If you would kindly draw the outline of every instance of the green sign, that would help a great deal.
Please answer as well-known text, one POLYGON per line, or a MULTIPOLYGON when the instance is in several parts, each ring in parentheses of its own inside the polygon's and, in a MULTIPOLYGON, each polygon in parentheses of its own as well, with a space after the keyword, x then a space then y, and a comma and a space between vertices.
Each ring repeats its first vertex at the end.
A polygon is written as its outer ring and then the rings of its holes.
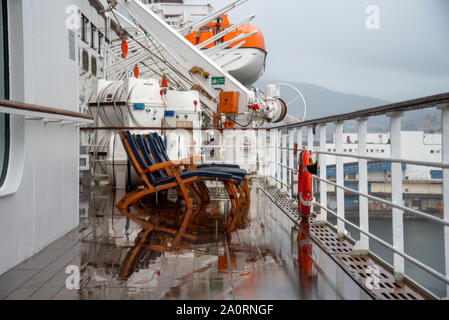
POLYGON ((212 77, 212 83, 213 87, 215 85, 225 85, 225 77, 212 77))

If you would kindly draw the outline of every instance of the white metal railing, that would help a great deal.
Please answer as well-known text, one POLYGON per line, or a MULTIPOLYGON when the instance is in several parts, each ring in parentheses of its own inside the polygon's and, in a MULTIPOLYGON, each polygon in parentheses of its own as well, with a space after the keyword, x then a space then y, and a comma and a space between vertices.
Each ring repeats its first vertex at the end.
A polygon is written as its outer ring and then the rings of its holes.
MULTIPOLYGON (((311 150, 318 155, 319 163, 319 175, 314 175, 314 179, 320 182, 320 199, 318 203, 314 198, 314 205, 321 210, 316 220, 326 222, 328 213, 337 218, 337 231, 340 236, 346 235, 345 226, 348 225, 360 232, 360 240, 358 246, 358 251, 369 252, 369 239, 372 239, 394 253, 393 267, 396 278, 400 280, 405 276, 404 259, 440 280, 446 283, 447 295, 449 297, 449 102, 431 104, 424 101, 422 108, 438 106, 442 114, 441 120, 442 134, 442 162, 422 161, 402 158, 401 141, 401 119, 407 108, 396 111, 392 108, 386 108, 385 112, 376 111, 373 115, 368 114, 362 116, 354 113, 353 116, 326 120, 322 119, 318 122, 310 121, 306 123, 274 128, 267 131, 270 137, 286 136, 281 146, 277 145, 268 147, 277 151, 271 153, 268 162, 278 169, 275 173, 271 172, 271 176, 277 185, 282 184, 281 190, 285 188, 293 188, 292 181, 288 180, 286 172, 297 173, 293 160, 293 142, 296 134, 298 150, 306 149, 311 150), (433 215, 405 206, 403 202, 403 172, 402 167, 403 163, 412 165, 441 168, 443 172, 443 200, 444 206, 442 219, 433 215), (445 274, 440 273, 422 262, 404 252, 404 233, 403 216, 404 212, 430 220, 441 225, 444 229, 444 248, 445 274), (386 114, 390 120, 390 133, 391 157, 379 157, 367 156, 367 121, 372 116, 376 116, 386 114), (369 214, 368 199, 392 207, 393 245, 390 244, 369 232, 369 214), (391 163, 391 182, 392 186, 391 201, 368 194, 368 161, 379 161, 391 163), (344 123, 348 120, 356 120, 358 124, 358 154, 343 153, 343 133, 344 123), (359 195, 359 204, 360 226, 356 225, 345 219, 344 192, 359 195), (358 191, 344 186, 344 165, 343 158, 353 158, 358 160, 358 191), (329 123, 335 123, 335 136, 336 152, 326 151, 326 130, 329 123), (327 156, 336 156, 336 182, 327 180, 327 156), (327 207, 327 184, 336 188, 337 209, 335 212, 327 207), (314 132, 319 126, 319 148, 314 148, 314 132), (305 126, 307 130, 307 147, 303 148, 302 130, 305 126), (282 180, 274 174, 279 172, 282 167, 282 180), (281 162, 279 156, 282 152, 281 162), (290 141, 287 146, 286 140, 290 141)), ((412 109, 417 109, 415 104, 412 109)))

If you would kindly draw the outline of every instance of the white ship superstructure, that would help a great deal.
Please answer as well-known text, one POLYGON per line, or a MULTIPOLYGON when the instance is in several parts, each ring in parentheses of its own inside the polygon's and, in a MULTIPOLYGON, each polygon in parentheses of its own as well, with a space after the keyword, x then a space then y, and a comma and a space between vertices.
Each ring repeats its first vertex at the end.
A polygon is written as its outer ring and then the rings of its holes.
MULTIPOLYGON (((425 162, 442 162, 442 137, 440 133, 426 133, 422 131, 401 131, 401 151, 404 157, 425 162)), ((372 162, 375 162, 375 157, 384 158, 391 158, 391 143, 390 134, 386 133, 369 133, 367 136, 367 142, 366 155, 373 158, 372 162)), ((442 171, 435 168, 409 164, 404 169, 404 176, 406 180, 429 180, 442 178, 442 171)), ((354 133, 344 133, 343 152, 358 156, 358 134, 354 133)), ((370 172, 369 178, 379 180, 391 180, 391 172, 385 171, 370 172)), ((336 152, 336 144, 327 142, 326 147, 327 152, 336 152)), ((351 163, 355 163, 354 169, 358 168, 355 159, 345 157, 343 160, 345 164, 351 163)), ((335 157, 329 157, 328 165, 335 165, 335 157)), ((378 166, 381 167, 383 161, 378 161, 378 166)), ((357 178, 356 172, 352 177, 357 178)))

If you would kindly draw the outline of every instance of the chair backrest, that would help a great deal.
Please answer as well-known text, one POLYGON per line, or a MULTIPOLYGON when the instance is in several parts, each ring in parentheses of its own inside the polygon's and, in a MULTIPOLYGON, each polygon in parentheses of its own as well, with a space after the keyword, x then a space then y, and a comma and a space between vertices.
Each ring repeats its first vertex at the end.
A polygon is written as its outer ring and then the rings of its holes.
POLYGON ((119 133, 122 143, 127 154, 131 164, 139 175, 144 179, 145 183, 150 184, 148 185, 155 186, 155 179, 151 173, 143 174, 141 172, 148 169, 148 166, 142 158, 139 152, 139 149, 133 136, 129 131, 119 133))
POLYGON ((155 139, 153 135, 150 134, 146 135, 146 136, 149 146, 154 157, 157 162, 161 163, 165 162, 170 161, 165 158, 158 145, 158 143, 155 139))
POLYGON ((152 133, 151 136, 154 144, 159 152, 159 157, 163 162, 170 161, 171 161, 170 157, 168 156, 167 152, 163 139, 156 133, 152 133))
MULTIPOLYGON (((136 135, 135 137, 138 145, 145 160, 149 167, 157 164, 152 155, 150 149, 146 140, 143 135, 136 135)), ((153 175, 157 178, 155 179, 160 178, 167 177, 167 174, 162 170, 160 171, 154 172, 153 175)))
POLYGON ((166 159, 169 159, 166 161, 170 161, 170 159, 167 152, 166 146, 164 142, 164 141, 161 136, 156 133, 153 134, 153 135, 158 143, 160 149, 163 155, 166 159))

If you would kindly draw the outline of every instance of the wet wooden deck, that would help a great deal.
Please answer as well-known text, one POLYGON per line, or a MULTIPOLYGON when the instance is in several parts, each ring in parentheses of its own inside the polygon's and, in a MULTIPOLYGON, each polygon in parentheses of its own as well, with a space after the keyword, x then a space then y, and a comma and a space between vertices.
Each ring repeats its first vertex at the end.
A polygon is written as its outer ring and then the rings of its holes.
MULTIPOLYGON (((87 299, 182 299, 191 300, 246 299, 257 300, 261 299, 284 300, 307 299, 369 299, 368 295, 319 248, 301 234, 298 227, 254 185, 252 189, 252 200, 248 227, 229 233, 224 232, 222 227, 228 211, 228 200, 218 197, 202 209, 202 236, 196 241, 184 242, 182 249, 177 252, 164 252, 137 245, 143 234, 141 227, 121 216, 113 206, 123 196, 123 192, 104 188, 94 188, 83 192, 80 198, 80 227, 53 243, 33 257, 0 276, 0 299, 54 299, 58 300, 87 299), (67 267, 80 271, 79 289, 69 287, 72 283, 67 267)), ((149 235, 147 243, 161 243, 160 236, 156 233, 149 235)), ((165 210, 180 210, 171 204, 167 204, 165 210)))

